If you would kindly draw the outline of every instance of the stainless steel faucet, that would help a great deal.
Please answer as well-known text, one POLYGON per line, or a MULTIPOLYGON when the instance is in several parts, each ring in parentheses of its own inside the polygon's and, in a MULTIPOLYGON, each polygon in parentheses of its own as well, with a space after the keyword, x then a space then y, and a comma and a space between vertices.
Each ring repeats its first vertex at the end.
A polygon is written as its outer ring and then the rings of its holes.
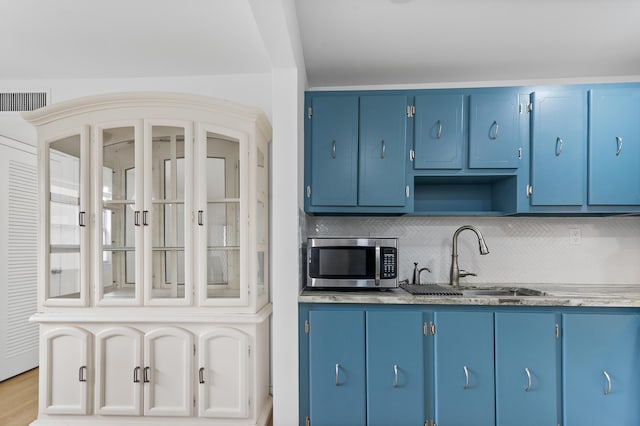
POLYGON ((474 273, 459 269, 458 261, 457 242, 458 237, 461 232, 468 229, 474 232, 478 238, 480 255, 485 255, 489 253, 488 248, 480 231, 476 227, 469 225, 463 225, 454 232, 452 242, 452 260, 450 274, 450 284, 456 288, 460 287, 458 278, 471 275, 476 277, 476 274, 474 273))

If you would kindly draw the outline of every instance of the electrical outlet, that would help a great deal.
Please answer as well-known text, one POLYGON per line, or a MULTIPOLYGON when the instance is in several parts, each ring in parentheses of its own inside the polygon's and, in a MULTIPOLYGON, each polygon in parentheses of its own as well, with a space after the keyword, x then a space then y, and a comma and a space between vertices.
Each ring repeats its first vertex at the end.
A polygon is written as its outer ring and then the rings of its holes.
POLYGON ((569 229, 569 243, 572 245, 580 245, 581 243, 581 229, 579 228, 573 228, 569 229))

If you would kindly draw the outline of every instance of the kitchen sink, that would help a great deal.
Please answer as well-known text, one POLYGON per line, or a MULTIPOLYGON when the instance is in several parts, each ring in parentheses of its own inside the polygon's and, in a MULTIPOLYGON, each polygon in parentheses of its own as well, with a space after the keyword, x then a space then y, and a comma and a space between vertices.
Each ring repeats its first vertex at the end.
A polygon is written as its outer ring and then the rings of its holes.
POLYGON ((461 288, 462 296, 472 297, 477 296, 491 296, 506 297, 513 296, 511 297, 541 296, 545 295, 545 292, 537 290, 521 287, 498 287, 488 288, 477 287, 473 288, 461 288))

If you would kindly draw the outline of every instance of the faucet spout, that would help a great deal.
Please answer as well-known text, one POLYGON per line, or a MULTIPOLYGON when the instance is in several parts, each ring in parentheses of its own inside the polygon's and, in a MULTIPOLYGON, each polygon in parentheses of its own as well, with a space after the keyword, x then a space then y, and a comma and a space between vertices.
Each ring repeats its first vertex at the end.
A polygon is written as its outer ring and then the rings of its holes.
POLYGON ((452 260, 450 274, 450 284, 456 288, 459 288, 459 278, 462 277, 476 274, 459 269, 458 260, 458 254, 457 243, 459 234, 465 230, 470 230, 474 232, 478 239, 480 255, 485 255, 489 253, 489 250, 483 237, 481 232, 476 227, 469 225, 463 225, 454 232, 452 240, 452 260))

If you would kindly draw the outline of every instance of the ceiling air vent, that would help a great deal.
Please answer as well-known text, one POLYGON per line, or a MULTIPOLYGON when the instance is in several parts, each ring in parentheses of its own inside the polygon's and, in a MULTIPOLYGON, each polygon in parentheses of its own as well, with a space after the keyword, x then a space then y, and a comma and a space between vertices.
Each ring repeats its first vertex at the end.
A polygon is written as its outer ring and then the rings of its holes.
POLYGON ((32 111, 47 105, 47 92, 0 92, 0 112, 17 112, 32 111))

